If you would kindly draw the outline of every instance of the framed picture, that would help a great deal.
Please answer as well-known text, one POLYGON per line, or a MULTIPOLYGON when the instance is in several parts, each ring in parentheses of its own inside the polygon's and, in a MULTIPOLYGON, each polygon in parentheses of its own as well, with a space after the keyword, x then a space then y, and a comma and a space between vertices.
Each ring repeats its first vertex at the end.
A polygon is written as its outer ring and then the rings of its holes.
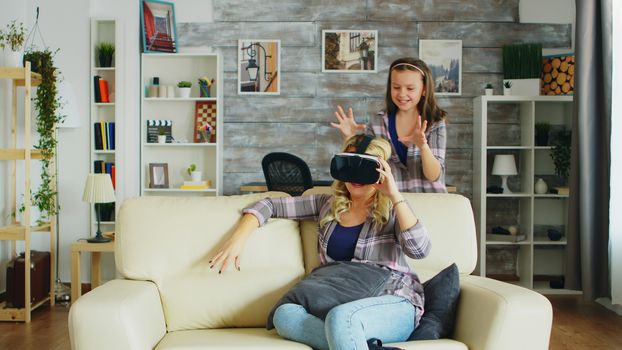
POLYGON ((168 163, 149 163, 149 188, 169 188, 168 163))
POLYGON ((280 40, 243 39, 238 41, 238 94, 280 95, 280 40))
POLYGON ((377 57, 378 53, 377 30, 322 30, 322 72, 357 73, 377 72, 377 57))
POLYGON ((462 71, 462 40, 419 40, 419 58, 426 62, 432 73, 432 77, 435 84, 434 92, 438 95, 461 95, 462 71))
POLYGON ((173 53, 177 52, 177 38, 175 17, 174 10, 174 3, 156 0, 142 0, 141 23, 141 29, 142 33, 141 38, 143 48, 143 52, 164 52, 173 53))
POLYGON ((216 142, 217 122, 217 106, 216 101, 196 101, 195 116, 193 136, 194 143, 201 143, 216 142))
POLYGON ((551 55, 543 56, 542 59, 541 88, 540 95, 547 95, 551 96, 558 95, 574 95, 574 72, 575 66, 574 53, 567 53, 565 54, 551 55))

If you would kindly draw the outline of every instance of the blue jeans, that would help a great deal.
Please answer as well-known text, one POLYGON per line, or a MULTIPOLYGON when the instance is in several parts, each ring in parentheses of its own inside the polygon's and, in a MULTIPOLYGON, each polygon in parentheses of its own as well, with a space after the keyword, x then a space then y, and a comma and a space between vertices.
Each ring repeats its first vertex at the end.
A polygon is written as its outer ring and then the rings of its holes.
POLYGON ((274 314, 273 321, 278 334, 284 338, 307 344, 315 349, 326 350, 368 350, 366 339, 377 338, 386 343, 405 341, 414 330, 415 308, 407 299, 390 295, 366 298, 340 305, 331 309, 324 321, 317 317, 308 313, 302 306, 295 304, 285 304, 278 307, 274 314))

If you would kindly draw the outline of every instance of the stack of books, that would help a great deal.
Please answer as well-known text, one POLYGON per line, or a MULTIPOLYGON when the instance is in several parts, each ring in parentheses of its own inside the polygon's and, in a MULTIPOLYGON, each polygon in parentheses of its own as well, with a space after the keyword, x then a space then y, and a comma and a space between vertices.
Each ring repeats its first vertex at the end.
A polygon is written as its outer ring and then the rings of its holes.
POLYGON ((184 181, 183 185, 180 187, 181 189, 192 190, 197 190, 206 189, 210 188, 211 184, 211 181, 184 181))
POLYGON ((527 236, 523 235, 513 235, 495 234, 489 233, 485 235, 488 242, 494 241, 492 242, 510 242, 514 243, 525 240, 527 236))

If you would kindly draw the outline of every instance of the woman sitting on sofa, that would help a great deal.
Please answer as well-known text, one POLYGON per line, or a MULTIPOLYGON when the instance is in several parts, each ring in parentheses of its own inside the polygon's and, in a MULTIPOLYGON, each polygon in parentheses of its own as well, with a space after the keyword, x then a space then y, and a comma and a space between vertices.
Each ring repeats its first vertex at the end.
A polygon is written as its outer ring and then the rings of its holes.
POLYGON ((314 218, 319 220, 318 235, 321 265, 336 261, 348 261, 378 266, 389 271, 386 283, 378 296, 351 301, 332 308, 324 320, 311 314, 301 305, 288 303, 278 307, 274 313, 273 322, 277 331, 282 337, 306 344, 316 349, 368 349, 367 339, 379 339, 383 342, 398 342, 407 340, 419 321, 424 308, 423 289, 418 277, 409 267, 404 256, 419 259, 424 258, 430 250, 431 245, 426 229, 416 216, 397 188, 391 169, 386 160, 391 154, 390 144, 385 140, 362 135, 355 135, 346 140, 344 151, 362 153, 376 157, 381 167, 377 168, 380 178, 378 183, 366 185, 336 180, 333 186, 333 194, 264 199, 244 209, 244 214, 231 236, 216 255, 210 260, 211 267, 218 266, 220 274, 231 263, 240 271, 240 256, 250 234, 270 218, 308 219, 314 218))

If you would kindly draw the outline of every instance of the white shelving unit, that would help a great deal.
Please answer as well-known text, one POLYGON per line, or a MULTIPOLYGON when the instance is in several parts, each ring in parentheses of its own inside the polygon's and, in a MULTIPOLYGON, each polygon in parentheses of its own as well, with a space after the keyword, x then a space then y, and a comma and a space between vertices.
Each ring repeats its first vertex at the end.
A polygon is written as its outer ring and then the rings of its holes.
MULTIPOLYGON (((117 83, 119 74, 117 63, 120 61, 115 58, 119 57, 119 36, 123 34, 115 18, 91 18, 90 61, 90 121, 89 125, 90 139, 90 172, 100 172, 95 167, 95 162, 100 161, 107 163, 114 164, 116 174, 119 170, 116 155, 120 139, 114 135, 115 141, 115 149, 98 149, 96 145, 94 124, 101 122, 115 123, 115 134, 119 134, 118 129, 121 109, 116 102, 117 83), (101 67, 96 46, 104 42, 115 44, 115 52, 111 67, 101 67), (108 82, 109 98, 110 102, 104 103, 95 100, 94 76, 100 76, 108 82)), ((105 220, 100 223, 102 232, 115 231, 116 207, 111 220, 105 220)), ((97 218, 94 205, 92 205, 90 220, 90 236, 96 235, 97 227, 97 218)), ((119 187, 119 181, 123 181, 122 177, 117 175, 114 180, 115 188, 119 187)), ((122 199, 117 195, 117 202, 120 203, 122 199)))
POLYGON ((573 96, 481 96, 474 98, 474 144, 473 153, 474 175, 473 201, 479 241, 479 258, 478 265, 480 275, 501 279, 541 292, 555 294, 576 293, 565 289, 551 289, 548 281, 565 276, 565 267, 568 195, 548 194, 536 194, 534 190, 535 181, 539 177, 555 178, 554 166, 550 155, 552 146, 535 146, 535 123, 547 122, 552 125, 552 130, 571 129, 573 96), (500 185, 500 176, 490 175, 495 154, 514 154, 518 175, 509 177, 508 183, 513 194, 499 194, 487 193, 487 188, 492 185, 500 185), (493 241, 487 240, 487 235, 496 226, 507 227, 512 225, 517 226, 520 235, 525 235, 525 239, 517 242, 493 241), (564 234, 560 241, 552 241, 546 236, 549 228, 560 230, 564 234), (518 125, 503 119, 518 116, 518 125))
POLYGON ((213 196, 222 194, 222 142, 223 118, 221 60, 220 55, 216 53, 143 53, 141 57, 141 115, 140 119, 141 131, 140 140, 141 158, 141 170, 140 181, 141 195, 178 195, 213 196), (196 143, 194 139, 196 105, 208 103, 213 106, 211 112, 216 114, 216 138, 206 143, 196 143), (148 142, 147 133, 147 120, 172 120, 172 140, 165 144, 153 143, 148 142), (151 163, 168 164, 168 188, 150 188, 149 167, 151 163), (209 189, 180 189, 184 182, 191 180, 186 171, 190 164, 195 164, 202 173, 202 180, 211 182, 209 189), (148 91, 154 77, 158 77, 160 86, 173 87, 167 90, 166 97, 149 97, 148 91), (210 97, 200 97, 198 79, 204 76, 215 79, 215 83, 210 87, 210 97), (190 98, 177 97, 177 85, 178 81, 190 81, 192 85, 190 98), (168 96, 169 91, 175 89, 175 96, 168 96))

